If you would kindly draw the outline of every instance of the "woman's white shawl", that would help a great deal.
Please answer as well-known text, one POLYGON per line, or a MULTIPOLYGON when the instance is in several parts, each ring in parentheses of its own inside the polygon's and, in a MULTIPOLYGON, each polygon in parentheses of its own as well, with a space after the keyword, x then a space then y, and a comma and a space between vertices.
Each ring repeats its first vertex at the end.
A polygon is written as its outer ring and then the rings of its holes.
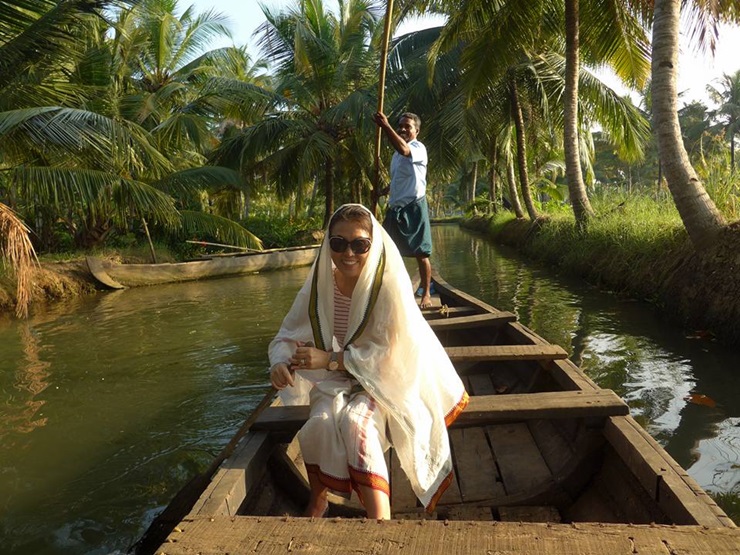
MULTIPOLYGON (((344 353, 344 366, 387 412, 392 444, 415 493, 425 507, 430 511, 448 484, 453 468, 448 436, 446 428, 465 406, 468 398, 463 385, 441 344, 423 317, 414 297, 412 284, 396 245, 373 216, 373 242, 366 262, 353 293, 344 353)), ((333 270, 327 232, 314 265, 304 285, 298 294, 277 335, 269 346, 270 365, 288 360, 295 350, 297 342, 312 342, 319 349, 332 350, 337 341, 333 338, 334 321, 333 270)), ((286 404, 308 404, 308 390, 337 374, 324 370, 296 371, 295 386, 281 390, 281 397, 286 404)))

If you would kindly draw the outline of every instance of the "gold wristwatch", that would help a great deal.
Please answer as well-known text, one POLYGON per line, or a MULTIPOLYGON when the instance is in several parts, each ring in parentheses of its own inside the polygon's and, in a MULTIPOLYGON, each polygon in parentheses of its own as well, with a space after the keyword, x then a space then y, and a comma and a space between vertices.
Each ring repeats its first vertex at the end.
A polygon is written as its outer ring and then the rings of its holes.
POLYGON ((327 368, 331 371, 335 371, 339 369, 338 352, 332 351, 330 354, 329 362, 327 368))

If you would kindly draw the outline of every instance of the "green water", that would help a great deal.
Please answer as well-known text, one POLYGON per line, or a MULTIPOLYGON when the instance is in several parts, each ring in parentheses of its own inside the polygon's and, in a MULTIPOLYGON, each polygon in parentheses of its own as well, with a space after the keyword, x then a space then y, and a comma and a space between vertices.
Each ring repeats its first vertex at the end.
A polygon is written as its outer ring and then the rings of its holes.
MULTIPOLYGON (((104 293, 57 306, 24 322, 0 321, 0 554, 104 554, 126 551, 179 488, 218 453, 266 391, 266 348, 308 272, 304 269, 260 275, 104 293)), ((534 267, 453 226, 434 227, 434 265, 449 282, 500 308, 516 312, 522 321, 547 339, 565 346, 599 385, 614 389, 629 402, 633 413, 705 489, 736 493, 740 487, 740 386, 734 376, 740 365, 740 355, 706 340, 686 339, 690 334, 655 316, 650 307, 601 293, 580 282, 566 281, 547 268, 534 267), (706 395, 716 403, 714 408, 685 401, 691 391, 706 395)))

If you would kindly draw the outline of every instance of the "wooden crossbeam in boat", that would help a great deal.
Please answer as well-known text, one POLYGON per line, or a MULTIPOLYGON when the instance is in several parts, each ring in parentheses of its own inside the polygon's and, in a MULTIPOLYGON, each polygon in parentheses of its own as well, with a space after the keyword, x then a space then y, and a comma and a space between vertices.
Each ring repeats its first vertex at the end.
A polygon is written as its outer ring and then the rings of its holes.
MULTIPOLYGON (((530 419, 600 417, 627 415, 629 411, 628 406, 611 390, 602 389, 594 391, 574 391, 472 396, 468 406, 453 424, 452 428, 520 421, 530 419)), ((265 409, 251 429, 255 431, 269 431, 291 433, 297 432, 309 416, 309 405, 270 407, 265 409)))
POLYGON ((513 313, 503 312, 492 314, 489 313, 430 320, 429 324, 434 331, 443 331, 473 328, 492 327, 515 321, 516 317, 513 313))
POLYGON ((422 524, 412 520, 377 521, 368 519, 343 519, 335 518, 315 519, 283 517, 216 516, 212 517, 188 517, 171 535, 159 551, 171 555, 190 555, 194 553, 305 553, 309 552, 330 555, 342 555, 348 553, 403 553, 407 555, 466 555, 470 553, 536 553, 540 555, 558 555, 566 553, 615 554, 647 554, 680 553, 684 555, 737 555, 740 542, 740 528, 707 528, 699 526, 676 526, 582 523, 573 524, 447 521, 426 521, 422 524))
POLYGON ((535 345, 505 345, 449 347, 445 349, 452 362, 508 361, 513 360, 558 360, 567 358, 568 354, 563 348, 557 345, 545 344, 535 345))
POLYGON ((481 311, 475 307, 471 306, 457 306, 451 307, 443 306, 434 310, 422 309, 424 317, 428 320, 474 315, 475 314, 481 314, 481 311))

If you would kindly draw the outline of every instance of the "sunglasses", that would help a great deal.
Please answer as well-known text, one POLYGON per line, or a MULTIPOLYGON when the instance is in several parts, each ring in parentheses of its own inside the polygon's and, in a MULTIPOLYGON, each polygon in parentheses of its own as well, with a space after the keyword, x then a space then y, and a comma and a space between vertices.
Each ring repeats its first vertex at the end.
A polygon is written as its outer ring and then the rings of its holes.
POLYGON ((373 242, 368 238, 358 238, 351 241, 348 241, 344 238, 340 236, 331 236, 329 242, 331 250, 337 253, 344 253, 349 245, 354 254, 365 254, 370 248, 373 242))

